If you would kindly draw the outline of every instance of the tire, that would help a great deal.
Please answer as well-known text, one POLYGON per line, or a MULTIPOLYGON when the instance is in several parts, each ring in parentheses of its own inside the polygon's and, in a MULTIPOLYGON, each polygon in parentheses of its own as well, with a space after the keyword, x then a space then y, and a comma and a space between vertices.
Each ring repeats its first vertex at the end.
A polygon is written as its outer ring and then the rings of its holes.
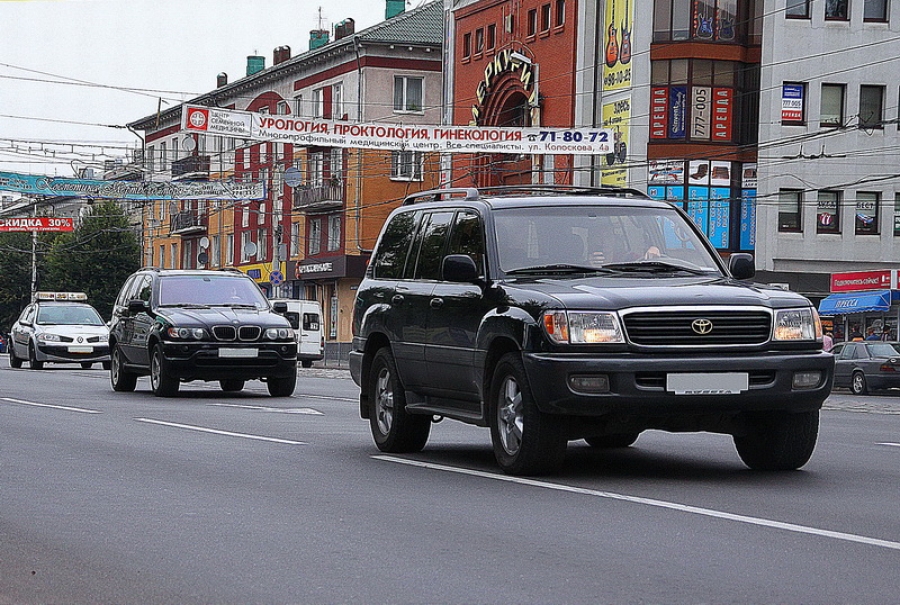
POLYGON ((377 351, 372 361, 369 386, 369 404, 371 408, 369 412, 370 428, 376 445, 380 451, 391 453, 408 453, 421 451, 427 442, 431 426, 431 416, 409 414, 406 410, 405 392, 399 377, 393 356, 389 348, 385 347, 377 351))
POLYGON ((748 420, 749 430, 746 434, 734 436, 734 444, 741 459, 750 469, 773 471, 798 469, 808 462, 816 445, 819 421, 819 410, 799 413, 772 412, 749 415, 748 420))
POLYGON ((563 462, 567 445, 567 440, 562 420, 543 413, 538 410, 525 373, 524 367, 518 353, 511 353, 503 356, 497 364, 491 386, 489 411, 491 434, 495 456, 499 465, 504 472, 511 475, 542 475, 557 471, 563 462))
POLYGON ((89 369, 91 368, 93 364, 90 362, 83 362, 80 364, 82 369, 89 369))
POLYGON ((44 362, 36 359, 36 351, 32 342, 29 346, 29 364, 31 369, 35 370, 39 370, 43 369, 44 362))
POLYGON ((136 385, 137 375, 129 372, 124 368, 122 361, 122 355, 117 345, 115 345, 112 350, 109 365, 111 385, 114 391, 121 392, 134 392, 136 385))
POLYGON ((867 395, 869 390, 865 376, 863 372, 857 371, 852 374, 850 384, 850 389, 853 394, 858 396, 867 395))
POLYGON ((111 368, 111 361, 103 361, 102 364, 102 369, 105 370, 109 371, 111 368))
POLYGON ((637 439, 640 433, 635 432, 631 433, 625 433, 588 437, 584 439, 592 448, 599 449, 625 448, 631 446, 637 439))
POLYGON ((17 369, 21 368, 23 364, 23 360, 15 355, 14 348, 10 343, 9 350, 9 363, 11 368, 17 369))
POLYGON ((166 361, 163 356, 161 351, 161 347, 158 345, 153 348, 151 353, 150 372, 150 378, 151 388, 154 394, 158 397, 173 397, 177 395, 179 388, 179 380, 168 375, 166 361))
POLYGON ((219 381, 222 391, 227 392, 238 392, 243 389, 245 384, 245 380, 239 379, 224 379, 219 381))
POLYGON ((267 387, 270 395, 274 397, 288 397, 293 394, 296 384, 297 377, 296 372, 290 376, 283 378, 267 378, 267 387))
POLYGON ((303 368, 311 368, 313 363, 312 360, 301 360, 301 364, 303 368))

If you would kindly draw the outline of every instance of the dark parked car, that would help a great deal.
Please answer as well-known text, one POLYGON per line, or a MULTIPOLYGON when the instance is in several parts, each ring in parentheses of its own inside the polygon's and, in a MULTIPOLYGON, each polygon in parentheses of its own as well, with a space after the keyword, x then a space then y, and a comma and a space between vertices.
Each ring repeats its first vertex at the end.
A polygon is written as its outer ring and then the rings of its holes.
POLYGON ((681 208, 630 190, 524 186, 516 188, 439 190, 413 195, 387 219, 355 299, 350 374, 360 387, 360 414, 368 419, 377 448, 387 452, 415 452, 425 447, 432 423, 446 417, 490 428, 496 459, 505 473, 540 474, 559 468, 569 440, 583 439, 597 448, 630 446, 645 429, 731 433, 741 460, 754 469, 795 469, 808 462, 816 444, 819 409, 832 388, 833 356, 822 351, 822 330, 815 307, 800 294, 739 281, 755 274, 751 256, 732 253, 728 266, 681 208))
POLYGON ((835 357, 834 386, 849 388, 855 395, 865 395, 874 390, 900 387, 900 342, 865 341, 836 344, 832 351, 835 357))
POLYGON ((181 270, 143 269, 131 275, 122 288, 115 302, 110 329, 111 366, 110 373, 112 388, 116 391, 134 391, 138 376, 149 375, 152 391, 158 396, 170 397, 177 394, 180 382, 197 380, 218 381, 224 391, 240 391, 247 380, 264 380, 271 396, 290 396, 294 391, 297 375, 297 347, 294 332, 283 313, 287 310, 284 304, 272 306, 252 279, 239 271, 181 270))

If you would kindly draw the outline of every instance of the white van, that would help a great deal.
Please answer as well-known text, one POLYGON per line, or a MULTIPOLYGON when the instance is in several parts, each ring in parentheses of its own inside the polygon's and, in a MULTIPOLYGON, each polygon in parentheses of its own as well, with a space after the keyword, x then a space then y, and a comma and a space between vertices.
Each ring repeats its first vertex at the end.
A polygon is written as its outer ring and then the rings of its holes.
POLYGON ((270 300, 271 303, 282 302, 287 303, 287 317, 295 331, 298 345, 298 360, 305 369, 311 367, 313 362, 324 358, 324 337, 321 306, 318 301, 280 298, 270 300))

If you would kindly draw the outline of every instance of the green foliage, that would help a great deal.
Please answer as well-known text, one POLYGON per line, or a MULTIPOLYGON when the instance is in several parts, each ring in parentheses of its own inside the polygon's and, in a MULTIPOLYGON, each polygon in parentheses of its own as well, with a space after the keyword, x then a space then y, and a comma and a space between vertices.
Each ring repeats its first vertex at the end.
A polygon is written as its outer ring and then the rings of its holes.
POLYGON ((32 235, 28 233, 0 233, 0 331, 8 332, 22 310, 31 300, 32 235))
POLYGON ((41 285, 41 289, 64 291, 82 291, 87 293, 89 303, 93 305, 105 319, 109 319, 115 297, 127 277, 141 266, 141 248, 137 235, 129 225, 129 218, 115 200, 105 200, 94 203, 74 232, 62 234, 55 238, 46 259, 46 276, 41 285))

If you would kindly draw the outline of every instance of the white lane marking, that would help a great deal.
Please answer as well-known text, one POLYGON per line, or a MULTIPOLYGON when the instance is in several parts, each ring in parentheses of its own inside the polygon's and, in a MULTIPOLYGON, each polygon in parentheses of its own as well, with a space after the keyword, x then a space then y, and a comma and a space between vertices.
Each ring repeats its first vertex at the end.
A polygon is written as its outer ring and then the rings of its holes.
POLYGON ((281 413, 315 415, 324 415, 323 413, 312 408, 279 408, 267 406, 260 406, 233 404, 217 403, 207 404, 216 407, 221 407, 245 409, 281 413))
POLYGON ((67 411, 70 411, 82 413, 96 414, 101 413, 100 411, 91 409, 68 406, 57 405, 34 402, 5 397, 0 397, 0 400, 20 405, 49 408, 67 411))
POLYGON ((301 445, 305 444, 304 442, 281 439, 256 435, 225 431, 192 425, 180 424, 145 418, 136 418, 136 421, 140 422, 153 424, 202 432, 249 439, 277 443, 295 445, 301 445))
POLYGON ((449 472, 565 492, 623 501, 706 516, 730 521, 778 529, 885 548, 900 551, 900 542, 885 540, 864 536, 737 514, 670 502, 565 485, 462 468, 379 455, 374 455, 375 459, 429 469, 449 472))
POLYGON ((887 446, 900 447, 900 443, 884 442, 880 443, 877 443, 877 445, 887 446))

